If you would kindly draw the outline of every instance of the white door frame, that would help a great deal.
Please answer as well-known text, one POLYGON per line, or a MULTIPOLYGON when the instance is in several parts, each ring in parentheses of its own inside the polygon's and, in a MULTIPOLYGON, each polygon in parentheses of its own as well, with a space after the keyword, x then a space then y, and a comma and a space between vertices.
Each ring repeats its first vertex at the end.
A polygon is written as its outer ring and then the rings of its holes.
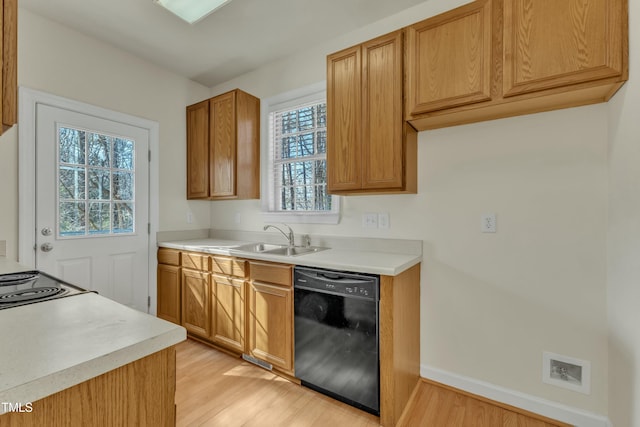
POLYGON ((35 251, 33 246, 36 239, 35 199, 36 193, 36 163, 36 104, 43 104, 80 113, 94 116, 146 129, 149 133, 149 148, 151 155, 149 167, 149 219, 150 225, 148 253, 148 290, 150 298, 149 313, 156 314, 157 291, 156 286, 157 263, 156 250, 157 245, 156 238, 159 221, 159 165, 158 161, 159 145, 159 123, 154 121, 118 112, 24 87, 19 87, 19 120, 18 124, 19 182, 18 187, 19 193, 18 255, 20 264, 35 268, 35 251))

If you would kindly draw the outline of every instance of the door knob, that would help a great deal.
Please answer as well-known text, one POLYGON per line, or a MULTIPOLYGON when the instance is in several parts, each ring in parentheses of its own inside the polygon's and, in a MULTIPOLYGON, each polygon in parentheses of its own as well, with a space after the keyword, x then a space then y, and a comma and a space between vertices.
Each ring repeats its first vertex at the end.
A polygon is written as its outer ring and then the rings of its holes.
POLYGON ((41 230, 41 234, 44 236, 50 236, 52 233, 52 229, 49 227, 45 227, 41 230))
POLYGON ((42 247, 40 247, 43 252, 49 252, 53 250, 53 245, 50 243, 45 243, 40 246, 42 247))

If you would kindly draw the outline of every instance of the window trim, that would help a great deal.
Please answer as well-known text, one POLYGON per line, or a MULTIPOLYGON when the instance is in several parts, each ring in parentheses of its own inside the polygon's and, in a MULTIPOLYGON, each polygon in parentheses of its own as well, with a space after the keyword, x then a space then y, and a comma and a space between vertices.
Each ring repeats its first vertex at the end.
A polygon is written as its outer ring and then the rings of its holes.
POLYGON ((271 156, 270 126, 271 128, 270 116, 272 112, 323 99, 326 100, 326 82, 322 81, 305 87, 290 91, 265 99, 261 100, 261 138, 262 142, 261 147, 261 207, 263 219, 267 222, 307 223, 326 224, 338 224, 340 220, 340 205, 341 197, 332 194, 332 210, 327 212, 277 211, 272 208, 274 203, 273 196, 274 191, 273 170, 273 164, 271 156))

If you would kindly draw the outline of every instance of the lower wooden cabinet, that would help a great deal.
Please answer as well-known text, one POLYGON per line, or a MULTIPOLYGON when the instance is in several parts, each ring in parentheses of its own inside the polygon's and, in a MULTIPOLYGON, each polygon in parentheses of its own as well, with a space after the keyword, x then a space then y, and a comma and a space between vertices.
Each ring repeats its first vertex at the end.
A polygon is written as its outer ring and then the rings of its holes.
POLYGON ((289 373, 293 373, 293 327, 292 310, 293 298, 292 289, 252 281, 249 286, 249 323, 248 352, 251 356, 263 360, 276 367, 289 373))
POLYGON ((157 272, 157 316, 163 319, 181 325, 181 254, 178 250, 167 248, 159 248, 157 254, 158 263, 157 272))
POLYGON ((158 317, 182 325, 191 337, 237 354, 245 354, 269 364, 276 370, 287 376, 294 376, 293 265, 280 263, 252 261, 229 257, 161 248, 158 252, 158 277, 157 282, 158 302, 157 309, 158 317))
POLYGON ((180 267, 171 265, 162 264, 158 264, 157 275, 157 316, 163 319, 177 324, 181 324, 181 276, 180 267))
POLYGON ((249 355, 266 362, 285 373, 293 375, 293 306, 292 265, 255 262, 250 262, 250 269, 248 317, 248 336, 247 351, 249 355))
POLYGON ((210 299, 211 293, 210 288, 211 274, 204 271, 194 270, 182 268, 182 324, 188 332, 201 338, 208 339, 211 334, 211 306, 210 299))
POLYGON ((240 352, 244 352, 245 348, 245 313, 246 309, 245 298, 245 279, 235 278, 213 274, 211 277, 212 293, 212 331, 211 338, 213 342, 226 348, 240 352))

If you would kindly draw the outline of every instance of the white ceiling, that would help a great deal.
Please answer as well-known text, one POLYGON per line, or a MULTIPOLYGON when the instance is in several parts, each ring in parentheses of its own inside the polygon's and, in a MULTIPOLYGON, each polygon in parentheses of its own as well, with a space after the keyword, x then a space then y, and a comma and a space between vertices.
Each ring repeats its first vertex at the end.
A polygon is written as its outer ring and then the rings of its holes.
POLYGON ((420 3, 425 0, 234 0, 203 20, 191 26, 149 0, 19 0, 19 6, 88 35, 104 41, 206 86, 211 87, 280 58, 288 56, 305 48, 344 34, 420 3))

